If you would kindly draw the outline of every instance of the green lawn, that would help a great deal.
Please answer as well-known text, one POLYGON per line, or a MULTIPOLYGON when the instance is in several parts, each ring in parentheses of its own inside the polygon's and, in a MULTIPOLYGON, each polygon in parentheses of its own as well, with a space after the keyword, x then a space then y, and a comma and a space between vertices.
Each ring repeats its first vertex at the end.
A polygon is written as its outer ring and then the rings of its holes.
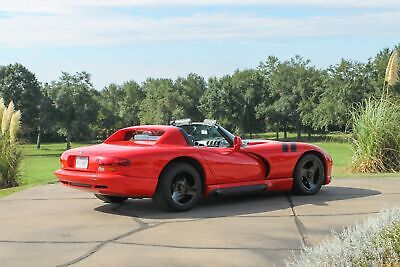
POLYGON ((314 144, 321 147, 331 155, 333 159, 333 171, 332 175, 339 178, 350 177, 400 177, 400 173, 383 173, 375 174, 367 173, 369 174, 359 173, 352 173, 350 169, 350 165, 352 157, 352 153, 350 143, 321 142, 315 142, 314 144))
MULTIPOLYGON (((31 144, 27 145, 22 145, 22 149, 24 157, 21 166, 21 170, 20 187, 0 190, 0 197, 19 191, 31 186, 39 184, 48 183, 56 181, 53 172, 59 168, 59 157, 62 152, 65 151, 66 143, 56 143, 52 144, 43 144, 41 149, 37 150, 35 146, 31 144)), ((332 156, 334 161, 333 174, 334 177, 372 177, 395 176, 400 176, 400 173, 378 174, 358 174, 351 173, 349 166, 352 155, 350 144, 343 142, 317 141, 319 142, 313 142, 327 151, 332 156)), ((261 136, 253 136, 253 138, 267 138, 265 137, 273 138, 273 134, 265 134, 261 136)), ((346 136, 340 136, 334 135, 331 140, 336 140, 341 139, 345 140, 346 136)), ((78 147, 88 145, 81 143, 74 143, 71 147, 78 147)), ((310 142, 321 139, 318 137, 314 137, 310 142)), ((294 138, 294 134, 290 134, 288 138, 294 138)))
MULTIPOLYGON (((60 167, 59 159, 60 155, 66 148, 66 143, 55 143, 53 144, 42 144, 41 149, 37 150, 34 144, 21 145, 22 148, 23 158, 21 165, 21 169, 19 182, 21 186, 14 188, 4 189, 0 190, 0 197, 19 191, 34 185, 53 182, 57 180, 56 179, 53 172, 60 167)), ((87 145, 88 144, 74 143, 71 147, 78 147, 87 145)))

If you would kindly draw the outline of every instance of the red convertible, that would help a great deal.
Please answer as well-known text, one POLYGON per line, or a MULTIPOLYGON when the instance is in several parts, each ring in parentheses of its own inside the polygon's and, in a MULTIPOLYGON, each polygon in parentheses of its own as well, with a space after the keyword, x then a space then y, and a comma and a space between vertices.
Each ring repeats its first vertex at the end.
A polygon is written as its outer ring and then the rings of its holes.
POLYGON ((324 151, 315 145, 295 142, 281 142, 269 140, 242 140, 211 120, 206 120, 200 123, 193 123, 189 120, 174 121, 171 126, 150 125, 129 127, 117 131, 101 144, 68 150, 61 155, 61 169, 54 172, 61 183, 67 186, 94 192, 99 199, 111 203, 120 203, 130 198, 138 198, 151 197, 163 210, 184 211, 193 207, 202 196, 221 195, 272 190, 293 191, 300 194, 310 195, 318 192, 322 186, 331 182, 332 158, 324 151))

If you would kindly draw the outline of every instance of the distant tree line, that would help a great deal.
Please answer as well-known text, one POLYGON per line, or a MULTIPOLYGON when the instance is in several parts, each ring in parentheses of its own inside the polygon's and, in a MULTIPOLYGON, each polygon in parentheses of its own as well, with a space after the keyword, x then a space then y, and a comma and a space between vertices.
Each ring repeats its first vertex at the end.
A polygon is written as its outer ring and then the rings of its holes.
POLYGON ((142 124, 168 124, 172 119, 189 118, 198 121, 208 118, 216 119, 225 127, 239 134, 269 131, 281 132, 296 131, 299 138, 304 133, 325 133, 331 131, 344 131, 349 124, 350 111, 355 104, 361 104, 367 98, 381 95, 383 81, 391 50, 384 49, 364 63, 343 59, 337 64, 324 69, 315 68, 309 60, 296 56, 284 62, 271 55, 254 69, 239 70, 221 77, 212 77, 207 80, 203 77, 194 73, 175 79, 149 78, 140 84, 134 81, 128 81, 122 84, 111 84, 99 90, 92 85, 90 73, 80 72, 73 74, 63 72, 58 79, 50 83, 40 83, 32 72, 22 65, 18 63, 0 67, 0 95, 6 103, 13 101, 16 108, 22 112, 23 138, 28 142, 61 140, 74 141, 102 140, 117 129, 128 126, 142 124))

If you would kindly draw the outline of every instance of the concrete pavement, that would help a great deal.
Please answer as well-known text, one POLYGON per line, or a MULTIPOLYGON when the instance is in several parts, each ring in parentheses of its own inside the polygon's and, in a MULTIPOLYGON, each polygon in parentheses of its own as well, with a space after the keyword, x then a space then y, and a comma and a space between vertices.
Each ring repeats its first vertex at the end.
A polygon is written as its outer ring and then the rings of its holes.
POLYGON ((167 213, 159 210, 151 200, 130 200, 123 204, 104 204, 88 193, 66 188, 58 184, 35 187, 0 199, 0 266, 275 266, 283 266, 286 260, 299 252, 302 243, 314 245, 322 239, 329 237, 332 230, 340 231, 344 227, 353 224, 377 213, 381 208, 394 206, 400 202, 400 178, 366 178, 364 179, 338 179, 314 196, 293 196, 281 192, 203 200, 199 205, 189 212, 181 213, 167 213))

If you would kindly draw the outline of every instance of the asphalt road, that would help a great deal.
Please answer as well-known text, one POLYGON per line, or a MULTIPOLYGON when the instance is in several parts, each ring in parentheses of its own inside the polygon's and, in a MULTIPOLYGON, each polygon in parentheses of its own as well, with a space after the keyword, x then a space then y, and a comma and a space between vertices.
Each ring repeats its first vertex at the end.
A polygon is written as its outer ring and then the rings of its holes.
POLYGON ((183 213, 167 213, 159 210, 151 200, 131 200, 123 204, 105 204, 95 198, 90 194, 54 184, 32 188, 0 199, 0 266, 275 266, 283 266, 287 260, 299 253, 302 243, 316 244, 321 240, 329 237, 332 229, 338 231, 378 212, 381 208, 393 206, 400 202, 400 178, 367 179, 338 179, 314 196, 292 196, 281 192, 203 200, 194 210, 183 213))

